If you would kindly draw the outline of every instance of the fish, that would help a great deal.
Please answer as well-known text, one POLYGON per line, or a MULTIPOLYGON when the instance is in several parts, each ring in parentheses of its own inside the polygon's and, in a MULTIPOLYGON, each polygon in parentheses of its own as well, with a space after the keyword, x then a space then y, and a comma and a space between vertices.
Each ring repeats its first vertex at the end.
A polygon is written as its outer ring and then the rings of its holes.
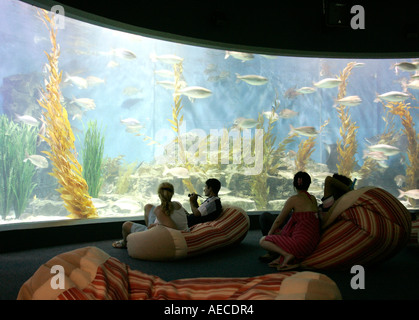
POLYGON ((316 89, 312 87, 303 87, 296 90, 299 94, 308 94, 312 93, 316 91, 316 89))
POLYGON ((179 178, 186 179, 190 177, 190 175, 188 169, 182 167, 178 167, 170 168, 165 167, 163 172, 163 176, 170 175, 179 178))
POLYGON ((179 90, 174 93, 175 96, 182 95, 188 96, 190 98, 197 98, 201 99, 203 98, 207 98, 212 95, 212 91, 208 89, 202 87, 196 86, 191 86, 179 90))
POLYGON ((269 80, 266 78, 262 76, 256 75, 247 75, 241 76, 240 74, 236 73, 237 81, 241 80, 251 85, 253 85, 257 86, 266 84, 269 80))
POLYGON ((120 122, 126 126, 139 126, 142 124, 139 121, 133 118, 128 118, 124 119, 121 119, 120 122))
POLYGON ((249 129, 255 127, 258 123, 258 121, 250 118, 249 119, 243 118, 242 117, 237 119, 234 122, 234 127, 238 127, 242 129, 249 129))
POLYGON ((279 119, 279 116, 277 112, 276 114, 273 110, 271 111, 266 111, 262 113, 265 118, 272 121, 275 121, 279 119))
POLYGON ((319 133, 320 132, 316 131, 314 127, 308 126, 304 126, 296 128, 294 127, 290 124, 290 133, 296 133, 300 135, 310 137, 314 137, 318 135, 319 133))
POLYGON ((139 102, 142 100, 139 98, 130 98, 132 99, 128 99, 124 100, 120 107, 122 108, 129 109, 131 108, 139 102))
POLYGON ((228 59, 231 56, 236 59, 240 60, 243 62, 248 61, 254 59, 254 55, 251 53, 240 52, 234 51, 226 51, 226 53, 224 59, 228 59))
POLYGON ((170 90, 174 90, 175 89, 175 85, 176 85, 174 81, 170 81, 165 80, 161 81, 156 81, 156 85, 157 84, 165 88, 170 90))
POLYGON ((363 153, 363 159, 369 157, 377 161, 383 161, 388 159, 388 158, 383 152, 379 151, 370 151, 364 150, 363 153))
POLYGON ((383 100, 391 102, 401 102, 409 98, 411 96, 407 93, 395 91, 390 91, 388 92, 383 94, 377 95, 377 98, 373 101, 376 102, 380 100, 383 100))
POLYGON ((349 106, 354 106, 359 105, 362 101, 362 99, 358 96, 354 95, 356 96, 349 96, 336 100, 337 103, 342 105, 349 106))
POLYGON ((140 204, 136 201, 132 199, 128 198, 122 198, 112 203, 112 206, 116 206, 123 210, 136 211, 140 211, 142 208, 140 204))
POLYGON ((23 162, 27 162, 28 160, 34 165, 37 167, 42 168, 48 168, 48 160, 44 157, 40 155, 27 155, 23 162))
POLYGON ((100 84, 104 84, 105 82, 105 80, 94 76, 88 76, 86 79, 88 87, 90 87, 100 84))
POLYGON ((174 76, 174 72, 170 70, 157 70, 153 72, 155 73, 155 74, 162 77, 169 78, 173 78, 174 76))
POLYGON ((94 100, 90 98, 72 98, 74 99, 70 102, 73 103, 74 103, 79 106, 85 109, 90 110, 94 110, 96 107, 94 100))
POLYGON ((407 62, 401 62, 393 65, 393 67, 400 69, 404 71, 412 72, 413 71, 419 70, 419 64, 415 63, 407 62))
POLYGON ((372 151, 381 152, 386 156, 391 156, 400 153, 400 149, 396 147, 390 145, 384 144, 378 144, 374 145, 368 146, 368 150, 369 149, 372 151))
POLYGON ((106 201, 105 201, 99 198, 91 198, 92 202, 95 207, 99 209, 99 208, 103 208, 109 205, 108 204, 106 201))
POLYGON ((403 191, 399 189, 398 188, 399 194, 398 198, 401 198, 405 196, 409 198, 415 199, 418 200, 419 198, 419 189, 412 189, 407 191, 403 191))
POLYGON ((419 79, 414 79, 416 80, 409 81, 407 85, 408 88, 413 89, 418 89, 419 91, 419 79))
POLYGON ((338 86, 342 81, 341 79, 337 78, 326 78, 314 83, 313 84, 313 85, 319 88, 332 88, 338 86))
POLYGON ((142 92, 141 91, 141 90, 135 87, 127 86, 129 87, 125 87, 123 91, 123 94, 129 96, 135 95, 142 92))
POLYGON ((126 49, 121 48, 117 48, 110 51, 110 54, 114 55, 118 57, 123 58, 127 60, 131 60, 136 59, 136 55, 131 51, 126 49))
POLYGON ((184 59, 175 55, 171 54, 167 54, 158 56, 154 53, 151 53, 150 55, 150 59, 154 62, 160 61, 161 62, 169 64, 176 64, 182 62, 183 62, 184 59))
POLYGON ((279 117, 282 118, 287 119, 292 118, 298 115, 299 113, 295 111, 288 109, 284 109, 279 112, 279 117))
POLYGON ((88 83, 86 79, 78 76, 71 76, 67 73, 66 73, 64 81, 63 81, 64 83, 69 82, 80 89, 84 89, 88 88, 88 83))
POLYGON ((108 68, 114 68, 119 66, 120 64, 118 62, 111 60, 111 62, 110 60, 106 66, 108 68))
POLYGON ((399 188, 402 187, 406 180, 406 177, 402 175, 397 175, 394 178, 394 182, 395 180, 396 184, 399 188))
POLYGON ((39 121, 33 117, 28 115, 20 115, 15 113, 16 119, 17 120, 26 124, 33 126, 38 126, 39 121))

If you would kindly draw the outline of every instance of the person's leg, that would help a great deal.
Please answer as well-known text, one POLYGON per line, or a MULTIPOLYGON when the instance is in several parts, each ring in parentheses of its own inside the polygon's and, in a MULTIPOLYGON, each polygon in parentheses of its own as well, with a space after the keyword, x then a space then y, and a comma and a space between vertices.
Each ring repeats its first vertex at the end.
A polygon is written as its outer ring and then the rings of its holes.
POLYGON ((122 235, 123 239, 121 240, 119 240, 113 243, 112 246, 116 248, 125 248, 126 246, 126 242, 127 236, 131 233, 131 229, 134 223, 129 221, 127 221, 123 223, 122 228, 122 235))
POLYGON ((149 226, 150 223, 154 223, 156 217, 154 213, 154 205, 150 204, 146 204, 144 207, 144 218, 146 226, 149 226))
POLYGON ((281 248, 272 242, 271 241, 267 241, 266 242, 265 237, 261 237, 260 244, 262 248, 268 251, 277 253, 281 256, 276 259, 271 262, 270 265, 277 265, 281 262, 280 261, 282 255, 284 260, 280 266, 280 267, 287 266, 289 261, 290 262, 293 258, 294 260, 294 256, 290 253, 281 248))
POLYGON ((259 222, 261 231, 263 236, 266 236, 272 226, 272 225, 276 218, 276 215, 271 214, 270 212, 263 212, 259 217, 259 222))

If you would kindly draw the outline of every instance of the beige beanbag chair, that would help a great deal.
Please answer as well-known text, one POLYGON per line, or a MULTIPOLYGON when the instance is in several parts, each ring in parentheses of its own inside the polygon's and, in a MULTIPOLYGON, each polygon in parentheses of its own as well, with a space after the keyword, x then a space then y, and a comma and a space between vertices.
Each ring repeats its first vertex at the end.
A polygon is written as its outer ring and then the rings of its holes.
POLYGON ((130 234, 127 238, 127 247, 128 253, 131 257, 144 260, 157 261, 162 261, 178 259, 199 254, 241 242, 248 232, 250 225, 249 217, 243 209, 232 206, 223 206, 223 212, 216 220, 198 224, 192 227, 189 232, 176 230, 159 225, 145 231, 130 234))

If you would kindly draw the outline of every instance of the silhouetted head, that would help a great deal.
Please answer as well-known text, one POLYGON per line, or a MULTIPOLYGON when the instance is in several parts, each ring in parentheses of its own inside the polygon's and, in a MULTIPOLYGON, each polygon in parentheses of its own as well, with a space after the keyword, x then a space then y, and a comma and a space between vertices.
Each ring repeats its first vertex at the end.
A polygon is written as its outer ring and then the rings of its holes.
POLYGON ((208 189, 211 189, 214 195, 217 196, 219 191, 221 188, 221 183, 218 179, 212 178, 210 179, 208 179, 205 183, 208 189))
POLYGON ((307 191, 311 183, 311 179, 308 173, 300 171, 296 173, 294 177, 293 186, 298 190, 303 190, 307 191))

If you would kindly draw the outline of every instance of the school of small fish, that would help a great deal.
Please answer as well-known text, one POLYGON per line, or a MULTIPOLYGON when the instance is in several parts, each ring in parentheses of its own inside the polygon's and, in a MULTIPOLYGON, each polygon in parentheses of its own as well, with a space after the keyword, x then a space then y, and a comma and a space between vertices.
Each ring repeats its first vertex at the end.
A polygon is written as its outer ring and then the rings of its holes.
MULTIPOLYGON (((173 91, 173 96, 186 96, 192 103, 197 99, 207 99, 216 94, 204 84, 190 85, 183 79, 180 80, 180 88, 175 88, 174 74, 172 66, 184 61, 182 57, 172 54, 162 54, 150 53, 149 58, 156 67, 153 72, 153 82, 156 86, 173 91)), ((91 75, 85 76, 74 74, 65 73, 62 85, 78 88, 78 97, 73 97, 65 101, 67 108, 72 110, 73 118, 81 120, 84 113, 98 109, 104 106, 97 106, 93 98, 86 97, 84 93, 87 89, 106 85, 106 79, 91 75)), ((308 86, 294 87, 287 90, 286 98, 293 99, 299 96, 311 95, 322 90, 335 88, 342 84, 342 80, 328 72, 324 71, 321 75, 326 76, 308 86)), ((395 146, 381 143, 368 145, 363 151, 363 158, 372 158, 383 168, 388 167, 387 160, 392 156, 399 154, 401 150, 395 146)), ((141 97, 143 89, 135 85, 126 86, 120 91, 123 98, 118 106, 130 112, 141 108, 144 104, 141 97)), ((134 51, 122 48, 118 48, 96 53, 113 59, 106 64, 107 69, 117 69, 124 60, 128 63, 138 60, 134 51)), ((419 90, 419 61, 395 63, 393 67, 396 73, 400 71, 414 73, 409 80, 405 82, 404 88, 419 90)), ((243 74, 235 73, 236 86, 262 87, 270 84, 270 78, 257 74, 243 74)), ((225 70, 217 70, 217 65, 209 64, 204 72, 208 77, 206 81, 210 84, 216 84, 231 79, 230 72, 225 70)), ((271 121, 296 118, 301 114, 287 106, 276 111, 262 111, 262 116, 271 121)), ((376 95, 374 102, 402 102, 411 98, 412 94, 405 91, 389 91, 376 95)), ((250 65, 257 55, 250 53, 234 51, 225 51, 224 60, 250 65)), ((321 131, 312 126, 305 126, 295 127, 289 123, 289 135, 294 134, 307 137, 316 137, 321 131)), ((137 133, 146 127, 133 116, 118 120, 128 133, 137 133)), ((124 210, 135 211, 143 210, 138 202, 129 198, 122 198, 110 204, 124 210)), ((171 168, 165 167, 162 176, 170 176, 182 179, 190 178, 192 174, 188 169, 179 166, 171 168)), ((243 130, 254 128, 259 124, 258 120, 250 117, 239 117, 234 120, 233 127, 243 130)), ((80 181, 66 181, 57 170, 54 173, 63 185, 61 197, 68 201, 74 201, 76 196, 64 190, 74 184, 80 184, 80 181)), ((41 170, 49 167, 48 159, 40 155, 34 154, 25 156, 24 162, 29 162, 41 170)), ((348 95, 335 101, 335 106, 340 105, 354 107, 364 103, 358 95, 348 95)), ((15 120, 31 126, 39 126, 40 122, 44 125, 43 134, 45 136, 45 122, 32 116, 15 114, 15 120)), ((419 199, 419 189, 414 189, 405 191, 399 190, 399 198, 419 199)), ((398 175, 393 178, 398 188, 402 188, 406 181, 406 176, 398 175)), ((107 207, 109 203, 95 197, 92 201, 97 208, 107 207)), ((326 172, 313 173, 314 179, 321 181, 332 173, 326 172)), ((44 140, 54 144, 60 143, 50 130, 48 135, 44 140)), ((65 159, 59 159, 55 156, 55 161, 60 161, 80 174, 80 169, 75 167, 65 159)), ((289 179, 293 178, 288 170, 278 170, 278 175, 289 179)), ((232 191, 223 186, 219 194, 225 195, 232 191)), ((260 55, 267 59, 274 59, 276 56, 260 55)), ((365 63, 356 63, 354 67, 362 67, 365 63)), ((63 129, 67 124, 55 124, 63 129)), ((46 64, 46 70, 51 72, 51 67, 46 64)), ((78 198, 83 198, 83 194, 78 194, 78 198)))

